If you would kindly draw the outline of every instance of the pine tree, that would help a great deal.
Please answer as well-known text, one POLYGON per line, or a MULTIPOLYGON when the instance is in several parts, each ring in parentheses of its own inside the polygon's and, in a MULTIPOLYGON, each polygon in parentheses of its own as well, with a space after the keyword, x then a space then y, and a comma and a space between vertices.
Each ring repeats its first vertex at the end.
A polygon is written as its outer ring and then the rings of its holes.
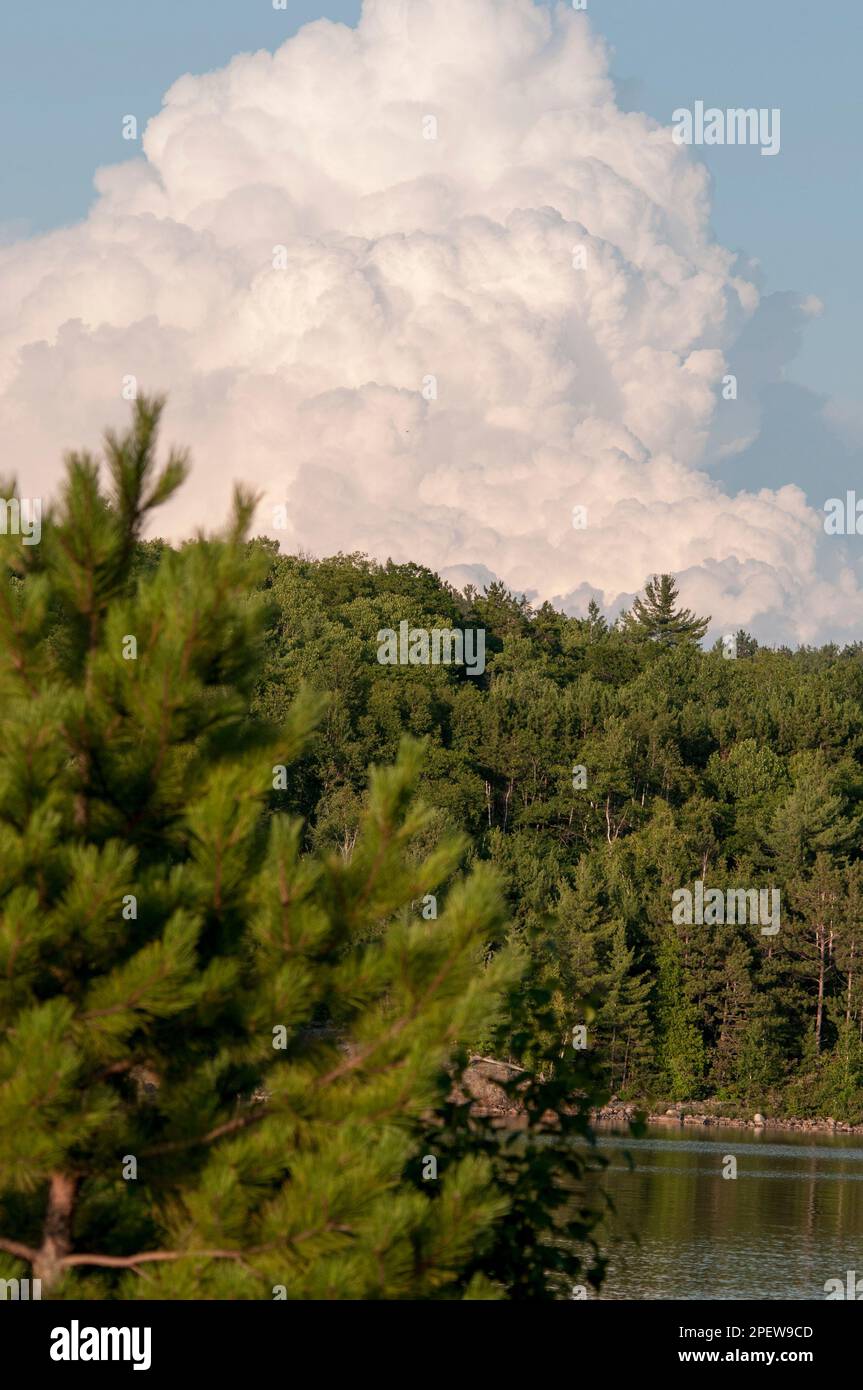
POLYGON ((819 1107, 844 1122, 859 1123, 863 1112, 863 1042, 855 1026, 841 1017, 837 1022, 837 1035, 835 1047, 824 1065, 819 1096, 819 1107))
POLYGON ((591 598, 586 618, 583 622, 589 636, 589 640, 594 641, 606 636, 608 632, 608 624, 595 599, 591 598))
POLYGON ((712 993, 711 1008, 716 1043, 711 1056, 711 1080, 718 1091, 727 1091, 732 1088, 741 1068, 741 1058, 751 1034, 750 1023, 752 1012, 752 949, 743 931, 729 926, 719 934, 723 943, 721 965, 712 993))
POLYGON ((573 887, 562 885, 557 909, 554 936, 554 953, 560 964, 561 981, 569 1010, 579 1000, 598 993, 606 976, 616 924, 609 911, 599 856, 583 856, 576 867, 573 887))
POLYGON ((601 1032, 607 1039, 606 1047, 608 1059, 610 1092, 626 1095, 641 1085, 645 1088, 654 1052, 654 1037, 649 1015, 650 977, 635 971, 635 951, 627 945, 625 924, 618 920, 614 925, 608 971, 603 984, 603 998, 598 1020, 601 1032))
POLYGON ((657 1028, 659 1036, 659 1057, 673 1100, 692 1100, 700 1095, 706 1067, 706 1057, 698 1010, 688 997, 680 944, 672 931, 667 931, 660 944, 657 962, 657 1028))
POLYGON ((601 855, 584 855, 576 867, 573 885, 562 883, 552 925, 546 924, 544 936, 548 960, 546 975, 565 1048, 570 1046, 577 1026, 586 1026, 586 1041, 607 1090, 614 1093, 632 1086, 637 1075, 645 1079, 653 1048, 648 1001, 652 983, 635 972, 635 951, 627 945, 626 925, 611 906, 601 855))
POLYGON ((809 875, 796 877, 790 881, 789 897, 794 916, 785 923, 785 934, 782 942, 783 952, 791 957, 793 973, 804 983, 808 996, 817 1054, 823 1047, 827 1000, 836 971, 835 944, 844 924, 844 905, 841 873, 824 852, 819 852, 809 875))
POLYGON ((863 1043, 863 983, 860 966, 863 949, 863 865, 859 860, 848 866, 844 872, 842 916, 835 952, 836 967, 844 978, 841 995, 842 1020, 846 1028, 855 1030, 859 1039, 863 1043))
POLYGON ((161 401, 140 398, 128 433, 106 436, 107 495, 94 457, 70 454, 65 486, 35 548, 2 537, 0 604, 0 1241, 1 1274, 39 1277, 46 1296, 149 1298, 393 1298, 551 1296, 581 1274, 591 1217, 560 1223, 564 1200, 558 1177, 582 1173, 572 1126, 585 1133, 585 1115, 565 1116, 562 1093, 525 1073, 522 1090, 532 1099, 527 1140, 517 1152, 452 1097, 472 1038, 492 1032, 518 992, 520 966, 511 952, 487 953, 504 926, 501 887, 485 865, 457 877, 465 842, 452 834, 419 851, 431 815, 415 799, 424 745, 407 740, 395 767, 375 769, 351 853, 305 854, 302 822, 277 812, 278 796, 320 713, 320 701, 300 694, 280 722, 249 716, 268 622, 266 549, 244 543, 254 499, 240 489, 227 535, 139 556, 143 524, 181 485, 188 461, 174 451, 160 473, 155 460, 161 401), (425 921, 410 905, 441 893, 437 919, 425 921))
POLYGON ((624 631, 632 635, 647 637, 663 646, 675 646, 684 643, 699 644, 706 632, 711 618, 698 618, 690 609, 677 609, 676 604, 679 593, 672 576, 667 574, 653 576, 646 586, 644 599, 637 597, 631 610, 623 616, 622 625, 624 631))
POLYGON ((855 838, 855 827, 844 814, 843 796, 835 788, 833 776, 821 751, 806 750, 789 759, 793 783, 785 798, 777 807, 764 837, 772 853, 777 873, 784 878, 801 873, 812 864, 818 852, 840 853, 851 845, 855 838))
POLYGON ((735 635, 735 651, 737 659, 745 659, 753 657, 759 649, 759 643, 747 630, 740 628, 735 635))

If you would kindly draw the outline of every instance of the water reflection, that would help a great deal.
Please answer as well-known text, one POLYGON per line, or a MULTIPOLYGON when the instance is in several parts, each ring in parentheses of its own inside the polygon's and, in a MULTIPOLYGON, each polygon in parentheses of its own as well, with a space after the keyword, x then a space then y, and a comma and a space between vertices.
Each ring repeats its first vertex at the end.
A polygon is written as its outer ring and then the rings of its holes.
POLYGON ((601 1180, 617 1208, 604 1222, 599 1240, 610 1259, 603 1299, 825 1299, 824 1283, 854 1269, 863 1277, 863 1152, 858 1135, 835 1137, 757 1132, 727 1128, 711 1130, 710 1137, 693 1138, 690 1131, 655 1126, 637 1141, 621 1130, 600 1129, 599 1148, 610 1162, 601 1180), (725 1156, 737 1159, 737 1179, 722 1178, 725 1156), (625 1154, 630 1154, 634 1167, 627 1168, 625 1154))

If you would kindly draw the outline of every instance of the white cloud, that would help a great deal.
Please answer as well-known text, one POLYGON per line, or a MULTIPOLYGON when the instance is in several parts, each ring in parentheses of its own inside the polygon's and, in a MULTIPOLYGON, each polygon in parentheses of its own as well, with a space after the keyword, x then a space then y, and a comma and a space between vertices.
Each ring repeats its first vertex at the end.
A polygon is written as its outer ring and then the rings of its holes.
MULTIPOLYGON (((103 424, 123 421, 122 378, 134 373, 143 389, 169 390, 168 434, 193 448, 194 475, 162 526, 175 535, 220 524, 235 478, 264 492, 258 529, 270 531, 273 507, 286 502, 292 526, 284 544, 326 554, 340 548, 423 562, 452 575, 494 572, 516 589, 581 608, 593 590, 611 607, 658 569, 678 572, 687 603, 714 616, 714 630, 747 625, 765 636, 806 640, 853 631, 863 618, 863 600, 851 570, 840 565, 833 580, 815 574, 821 522, 796 486, 726 497, 705 470, 705 449, 716 428, 728 353, 759 306, 759 293, 710 234, 707 174, 655 121, 617 109, 604 48, 584 16, 561 3, 554 12, 524 0, 367 0, 358 30, 322 21, 307 26, 274 54, 241 55, 220 72, 178 80, 143 136, 144 158, 98 172, 98 200, 85 224, 0 249, 0 436, 26 496, 52 491, 65 447, 97 443, 103 424), (572 529, 572 506, 587 507, 588 529, 572 529), (282 246, 285 269, 273 269, 274 248, 282 246)), ((745 406, 722 447, 733 452, 757 430, 757 417, 745 406)), ((803 299, 804 318, 820 306, 803 299)))

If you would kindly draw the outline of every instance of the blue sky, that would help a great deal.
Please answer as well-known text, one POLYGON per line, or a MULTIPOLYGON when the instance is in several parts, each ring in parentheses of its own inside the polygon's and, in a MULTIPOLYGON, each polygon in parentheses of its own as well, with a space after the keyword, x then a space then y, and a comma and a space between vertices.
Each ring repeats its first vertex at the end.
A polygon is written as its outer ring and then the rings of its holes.
MULTIPOLYGON (((859 246, 862 188, 859 175, 861 120, 860 54, 863 50, 863 5, 853 0, 815 5, 805 0, 727 0, 720 6, 686 0, 587 0, 590 19, 615 47, 614 69, 624 104, 668 122, 674 108, 702 98, 707 104, 782 108, 782 151, 776 159, 739 158, 734 150, 717 148, 700 151, 714 174, 714 226, 719 241, 760 261, 766 289, 816 294, 825 304, 823 317, 810 323, 790 375, 814 390, 860 404, 859 325, 863 316, 859 246)), ((321 15, 353 24, 359 14, 359 0, 288 0, 288 10, 273 10, 270 0, 136 0, 41 0, 33 4, 3 5, 0 20, 0 236, 5 240, 73 222, 84 215, 93 198, 92 178, 95 168, 134 156, 136 148, 120 138, 120 121, 127 112, 146 119, 160 108, 162 94, 177 76, 221 67, 235 53, 264 47, 273 50, 302 24, 321 15)))

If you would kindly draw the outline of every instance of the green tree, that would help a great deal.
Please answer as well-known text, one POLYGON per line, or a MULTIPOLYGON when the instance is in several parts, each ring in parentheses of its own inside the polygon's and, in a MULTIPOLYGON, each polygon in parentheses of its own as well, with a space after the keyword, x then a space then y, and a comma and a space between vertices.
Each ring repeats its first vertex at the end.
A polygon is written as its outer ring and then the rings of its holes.
POLYGON ((586 617, 582 624, 591 642, 607 636, 609 630, 607 622, 595 599, 591 598, 586 617))
POLYGON ((697 618, 690 609, 678 609, 676 605, 679 592, 672 576, 668 574, 656 575, 645 585, 645 598, 637 597, 631 610, 623 617, 623 630, 629 634, 646 637, 664 646, 675 646, 685 642, 699 644, 706 632, 710 618, 697 618))
POLYGON ((605 1039, 608 1062, 608 1087, 611 1092, 625 1095, 636 1090, 637 1085, 647 1086, 654 1054, 654 1036, 649 1014, 650 976, 636 972, 635 951, 627 944, 625 925, 621 920, 614 923, 607 973, 603 985, 603 996, 598 1018, 599 1027, 605 1039))
POLYGON ((835 788, 835 777, 824 756, 820 751, 805 750, 793 756, 790 761, 793 784, 775 811, 765 837, 773 855, 777 871, 784 876, 802 872, 805 866, 811 865, 819 852, 841 852, 848 847, 854 836, 854 828, 845 816, 842 793, 835 788))
MULTIPOLYGON (((277 812, 278 796, 320 713, 320 700, 300 693, 282 719, 249 716, 263 657, 273 556, 244 540, 254 500, 239 490, 228 533, 136 560, 143 524, 183 481, 187 460, 174 452, 160 473, 155 459, 161 401, 139 399, 127 434, 106 436, 107 496, 94 457, 72 453, 59 505, 45 520, 42 545, 28 549, 4 536, 0 590, 0 690, 4 731, 0 754, 0 1257, 11 1274, 33 1273, 53 1297, 263 1298, 432 1298, 551 1296, 583 1273, 591 1216, 567 1217, 560 1177, 578 1177, 585 1163, 574 1141, 588 1132, 584 1106, 568 1117, 560 1088, 524 1073, 530 1123, 520 1147, 469 1119, 468 1105, 454 1096, 473 1037, 492 1035, 505 1006, 512 1031, 521 967, 513 951, 487 949, 503 931, 503 901, 494 873, 483 864, 457 877, 466 842, 451 833, 420 850, 432 815, 414 798, 425 745, 407 740, 395 767, 374 769, 350 853, 306 856, 300 819, 277 812), (437 920, 423 920, 412 904, 441 893, 437 920)), ((565 1084, 590 1098, 587 1081, 574 1073, 565 1084)))
POLYGON ((706 1067, 706 1056, 698 1010, 689 998, 680 945, 673 931, 669 930, 664 935, 658 956, 657 995, 657 1010, 660 1060, 673 1100, 693 1099, 700 1095, 706 1067))

